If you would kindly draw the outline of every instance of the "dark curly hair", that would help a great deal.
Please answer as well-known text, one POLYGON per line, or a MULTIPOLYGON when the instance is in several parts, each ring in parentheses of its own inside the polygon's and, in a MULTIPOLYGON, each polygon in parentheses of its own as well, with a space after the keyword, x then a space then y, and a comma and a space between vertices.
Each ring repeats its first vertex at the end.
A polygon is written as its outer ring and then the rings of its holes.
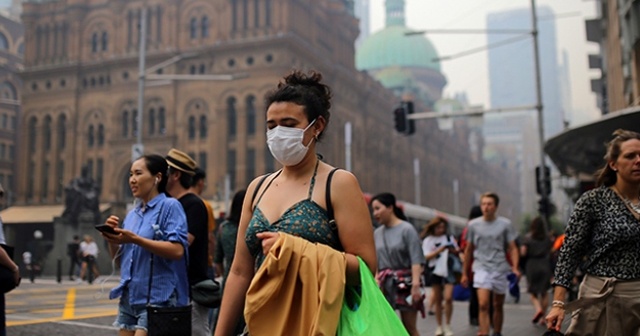
MULTIPOLYGON (((332 93, 330 87, 322 83, 322 74, 312 70, 305 74, 299 70, 295 70, 283 78, 285 82, 281 81, 276 88, 265 95, 265 105, 268 110, 270 105, 276 102, 290 102, 304 107, 305 114, 309 122, 310 122, 322 115, 327 125, 329 124, 332 93)), ((320 140, 324 131, 318 137, 320 140)))
POLYGON ((596 186, 610 186, 615 184, 617 180, 616 172, 609 166, 609 163, 617 161, 621 153, 621 144, 627 141, 634 139, 640 140, 640 133, 628 130, 618 129, 611 134, 615 137, 607 144, 607 150, 605 156, 604 155, 605 162, 604 166, 595 173, 596 179, 596 186))

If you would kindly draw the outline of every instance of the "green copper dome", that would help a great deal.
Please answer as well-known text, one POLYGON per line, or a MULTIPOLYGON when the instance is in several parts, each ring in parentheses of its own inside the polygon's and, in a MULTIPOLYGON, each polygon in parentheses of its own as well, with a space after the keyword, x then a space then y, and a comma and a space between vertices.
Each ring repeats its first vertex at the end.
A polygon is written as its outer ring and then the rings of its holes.
POLYGON ((389 88, 397 88, 410 87, 415 84, 412 73, 408 69, 404 69, 400 67, 395 66, 393 67, 386 68, 376 73, 375 77, 384 87, 389 88))
POLYGON ((440 72, 440 64, 433 60, 438 57, 436 49, 428 39, 421 35, 412 35, 406 36, 405 32, 413 31, 406 27, 397 25, 389 26, 367 38, 358 49, 356 53, 356 68, 359 70, 376 70, 394 66, 409 67, 429 68, 440 72))

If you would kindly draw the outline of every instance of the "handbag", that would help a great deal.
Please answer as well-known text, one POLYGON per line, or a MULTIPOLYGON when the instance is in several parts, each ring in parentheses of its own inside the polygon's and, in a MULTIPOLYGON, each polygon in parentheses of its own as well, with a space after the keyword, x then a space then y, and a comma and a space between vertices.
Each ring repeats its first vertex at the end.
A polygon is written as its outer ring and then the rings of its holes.
MULTIPOLYGON (((6 294, 16 288, 20 284, 15 282, 15 278, 13 270, 10 269, 0 264, 0 293, 6 294)), ((0 244, 1 247, 5 250, 8 255, 10 259, 13 259, 14 252, 14 248, 11 246, 3 244, 0 244)))
POLYGON ((356 336, 360 335, 375 336, 408 336, 407 331, 393 309, 389 304, 377 285, 375 279, 362 259, 358 256, 361 283, 359 287, 349 286, 345 286, 345 295, 341 310, 337 333, 338 336, 356 336))
POLYGON ((206 279, 195 284, 191 286, 191 299, 197 303, 203 306, 210 308, 217 308, 220 306, 222 295, 222 290, 219 282, 213 279, 206 279))
MULTIPOLYGON (((150 303, 151 290, 152 286, 154 253, 151 253, 150 262, 150 269, 148 287, 147 304, 146 302, 148 336, 174 336, 191 335, 192 325, 191 326, 192 309, 191 305, 171 307, 162 307, 152 306, 150 303)), ((162 218, 162 207, 159 212, 159 218, 162 218)), ((183 257, 186 264, 186 256, 183 257)))

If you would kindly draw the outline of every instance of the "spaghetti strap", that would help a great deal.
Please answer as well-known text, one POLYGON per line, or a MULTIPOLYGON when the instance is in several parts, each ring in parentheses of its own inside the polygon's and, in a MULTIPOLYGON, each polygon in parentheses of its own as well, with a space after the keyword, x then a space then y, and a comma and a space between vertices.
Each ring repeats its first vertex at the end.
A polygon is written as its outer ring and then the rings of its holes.
POLYGON ((310 184, 308 195, 308 199, 311 200, 314 187, 317 173, 318 168, 320 160, 318 159, 316 162, 315 169, 314 167, 314 172, 311 179, 310 184))
MULTIPOLYGON (((254 210, 257 207, 261 200, 263 196, 266 191, 271 185, 274 180, 279 176, 282 171, 282 169, 275 174, 275 175, 267 184, 265 188, 259 196, 254 206, 254 210)), ((257 190, 256 191, 257 193, 257 190)))

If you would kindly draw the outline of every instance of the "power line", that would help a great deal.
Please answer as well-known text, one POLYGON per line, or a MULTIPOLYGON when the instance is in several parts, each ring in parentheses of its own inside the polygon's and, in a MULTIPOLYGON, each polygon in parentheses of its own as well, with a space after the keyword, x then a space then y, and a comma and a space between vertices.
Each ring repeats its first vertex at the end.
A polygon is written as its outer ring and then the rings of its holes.
POLYGON ((455 54, 454 55, 444 56, 437 58, 432 59, 433 62, 438 62, 450 60, 458 58, 479 52, 502 46, 513 43, 530 38, 530 34, 524 34, 515 37, 481 47, 475 48, 455 54))

